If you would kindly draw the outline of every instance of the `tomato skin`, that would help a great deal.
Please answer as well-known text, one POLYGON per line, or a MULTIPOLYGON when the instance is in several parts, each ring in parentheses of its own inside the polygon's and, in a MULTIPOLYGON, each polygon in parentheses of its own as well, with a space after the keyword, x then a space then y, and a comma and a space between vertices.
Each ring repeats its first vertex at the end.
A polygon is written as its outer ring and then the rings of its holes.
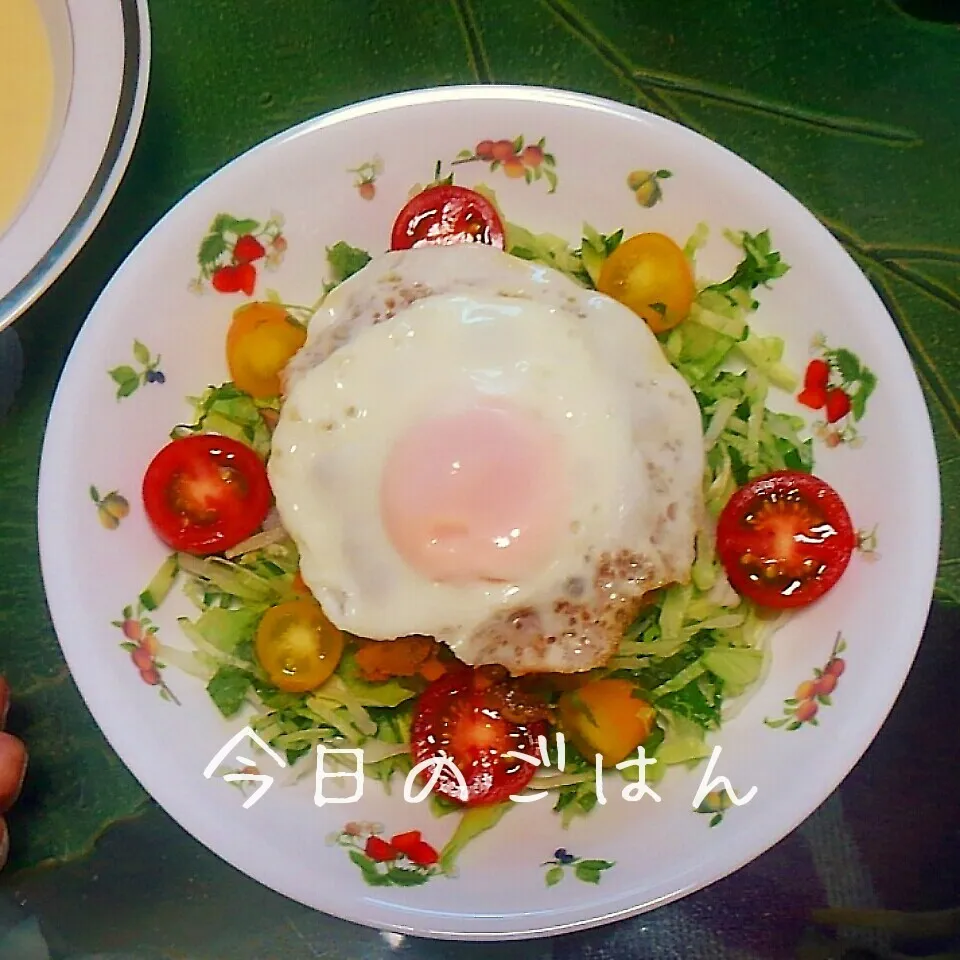
POLYGON ((439 862, 440 857, 438 851, 425 841, 422 841, 406 854, 412 862, 420 866, 431 866, 439 862))
POLYGON ((420 830, 412 830, 403 833, 394 835, 390 840, 390 844, 402 854, 409 856, 411 852, 417 848, 419 844, 423 842, 420 830))
POLYGON ((310 589, 306 584, 299 569, 298 570, 293 579, 291 587, 294 593, 301 596, 312 597, 312 593, 310 589))
POLYGON ((636 235, 622 242, 603 263, 597 285, 598 291, 620 302, 638 314, 656 334, 668 331, 683 321, 690 311, 696 292, 693 272, 681 248, 669 237, 663 234, 651 232, 636 235))
POLYGON ((849 396, 842 388, 835 388, 827 390, 825 398, 826 418, 828 423, 834 423, 846 416, 851 411, 851 401, 849 396))
POLYGON ((307 334, 306 329, 292 320, 283 306, 268 302, 255 302, 236 309, 226 339, 226 356, 232 380, 237 387, 255 398, 270 398, 281 394, 281 372, 289 361, 305 343, 307 334))
POLYGON ((599 753, 604 767, 612 767, 634 753, 650 736, 656 721, 656 710, 646 701, 637 697, 638 687, 628 680, 605 677, 562 695, 559 702, 559 719, 567 735, 583 756, 590 761, 599 753))
POLYGON ((392 229, 391 250, 401 250, 427 245, 443 245, 457 243, 483 243, 503 250, 505 233, 503 224, 494 206, 479 193, 464 187, 442 184, 423 191, 411 198, 398 215, 392 229))
POLYGON ((364 849, 366 855, 376 862, 391 862, 399 858, 399 851, 386 841, 377 836, 373 835, 367 839, 364 849))
POLYGON ((255 637, 255 650, 258 661, 273 685, 288 693, 305 693, 322 685, 334 672, 342 656, 345 644, 342 632, 328 620, 319 604, 313 598, 299 598, 269 608, 259 622, 255 637))
MULTIPOLYGON (((543 719, 521 724, 508 721, 486 697, 487 684, 481 671, 467 667, 450 672, 436 680, 420 695, 415 708, 410 737, 414 765, 432 758, 449 758, 463 775, 467 788, 467 801, 461 801, 459 781, 445 765, 433 790, 449 799, 469 807, 503 802, 526 787, 536 770, 536 765, 512 757, 504 759, 501 754, 512 751, 538 757, 538 737, 547 735, 548 725, 543 719)), ((419 776, 424 785, 433 774, 435 768, 429 767, 419 776)))
POLYGON ((266 517, 272 501, 272 494, 263 462, 252 448, 225 436, 214 434, 197 434, 172 441, 159 451, 147 468, 142 482, 142 497, 146 513, 154 530, 161 540, 173 549, 202 556, 222 552, 245 540, 259 529, 266 517))
POLYGON ((775 472, 755 479, 734 493, 720 514, 717 527, 717 553, 735 590, 761 606, 783 609, 805 606, 817 600, 835 586, 847 567, 856 545, 856 533, 846 507, 838 493, 821 479, 811 474, 788 470, 775 472))

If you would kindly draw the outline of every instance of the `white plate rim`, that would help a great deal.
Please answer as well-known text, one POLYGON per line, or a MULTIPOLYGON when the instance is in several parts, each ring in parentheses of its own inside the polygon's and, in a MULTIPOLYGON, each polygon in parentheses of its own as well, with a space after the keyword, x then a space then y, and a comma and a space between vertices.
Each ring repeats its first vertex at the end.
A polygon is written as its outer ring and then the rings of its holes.
MULTIPOLYGON (((113 199, 130 161, 142 124, 151 67, 151 28, 147 0, 118 0, 115 14, 121 18, 123 69, 120 85, 115 92, 116 106, 107 143, 93 178, 89 183, 72 184, 54 183, 53 190, 65 192, 73 198, 73 208, 67 220, 53 226, 48 246, 36 263, 7 290, 0 290, 0 331, 12 324, 40 298, 67 268, 92 235, 113 199)), ((71 145, 62 141, 57 145, 29 199, 0 241, 0 246, 16 240, 17 225, 26 218, 44 192, 53 166, 71 145)), ((71 25, 76 26, 85 8, 74 0, 66 0, 71 25)), ((81 109, 71 89, 65 124, 81 109)))
MULTIPOLYGON (((637 905, 626 905, 600 915, 587 915, 559 923, 512 931, 463 931, 450 927, 426 929, 371 916, 371 910, 338 911, 335 916, 373 929, 438 940, 489 942, 529 939, 581 931, 632 917, 685 897, 737 872, 789 835, 829 798, 867 751, 892 709, 919 648, 932 599, 940 544, 941 493, 932 423, 901 334, 893 327, 903 349, 904 388, 914 394, 925 414, 920 445, 924 452, 927 496, 924 503, 933 543, 920 565, 917 581, 928 586, 926 603, 918 601, 911 619, 913 642, 897 650, 905 669, 892 695, 876 707, 873 722, 857 731, 860 746, 835 773, 827 790, 823 785, 811 792, 790 822, 782 821, 762 835, 730 865, 677 888, 672 894, 637 905)), ((806 223, 823 234, 836 253, 863 281, 864 293, 889 317, 886 306, 848 253, 815 216, 777 182, 732 151, 684 126, 636 107, 586 94, 539 85, 444 85, 376 97, 311 118, 266 139, 232 159, 187 193, 166 216, 193 199, 207 184, 260 150, 361 116, 416 105, 476 99, 542 101, 639 119, 709 147, 731 163, 748 167, 752 175, 776 189, 806 223)), ((298 902, 304 901, 284 882, 282 871, 270 870, 271 881, 252 875, 242 856, 217 851, 198 833, 203 816, 180 802, 175 792, 166 788, 162 775, 140 760, 133 737, 115 724, 109 733, 101 726, 104 736, 145 790, 191 835, 221 859, 262 884, 298 902)), ((38 521, 42 572, 46 584, 54 567, 55 524, 49 523, 43 505, 60 477, 51 449, 56 447, 56 433, 51 428, 59 397, 72 371, 73 351, 65 365, 51 408, 41 460, 38 521)), ((84 694, 81 678, 94 672, 90 665, 71 660, 64 649, 70 669, 94 719, 99 715, 84 694)), ((60 608, 47 596, 57 636, 66 624, 69 611, 60 608)), ((162 218, 127 257, 132 261, 167 217, 162 218)), ((90 313, 110 295, 113 278, 90 313)), ((67 429, 66 419, 60 419, 59 430, 67 429)), ((82 328, 73 350, 85 335, 82 328)))

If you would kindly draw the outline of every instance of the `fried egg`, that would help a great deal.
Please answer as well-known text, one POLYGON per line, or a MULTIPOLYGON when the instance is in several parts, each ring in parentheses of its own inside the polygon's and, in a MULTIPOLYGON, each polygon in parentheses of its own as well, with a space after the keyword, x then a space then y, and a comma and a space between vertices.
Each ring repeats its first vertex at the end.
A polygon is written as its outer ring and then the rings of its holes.
POLYGON ((642 319, 616 301, 580 286, 562 274, 483 245, 448 245, 387 252, 335 289, 311 322, 310 336, 284 372, 284 405, 272 440, 269 473, 281 520, 301 552, 301 575, 333 623, 350 634, 379 641, 420 634, 438 638, 467 664, 501 664, 515 675, 536 672, 580 672, 601 666, 610 658, 649 591, 669 583, 688 581, 702 515, 703 442, 700 410, 692 393, 642 319))

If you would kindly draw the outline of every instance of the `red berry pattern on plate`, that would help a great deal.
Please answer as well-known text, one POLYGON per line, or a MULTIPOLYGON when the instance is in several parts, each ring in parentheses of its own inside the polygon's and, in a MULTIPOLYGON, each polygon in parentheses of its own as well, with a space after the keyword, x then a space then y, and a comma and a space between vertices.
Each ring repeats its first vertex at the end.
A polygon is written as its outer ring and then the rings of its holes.
MULTIPOLYGON (((120 619, 112 621, 112 625, 120 630, 124 637, 119 646, 130 654, 132 662, 139 672, 141 680, 150 686, 158 687, 161 698, 181 705, 161 675, 166 665, 157 658, 161 649, 157 636, 158 629, 146 614, 158 608, 175 584, 179 571, 178 557, 174 554, 166 559, 145 589, 139 595, 136 605, 129 605, 124 608, 120 619)), ((96 491, 91 487, 91 496, 96 491)))
POLYGON ((630 172, 626 180, 627 186, 634 194, 638 204, 647 208, 655 206, 662 198, 662 189, 660 181, 668 179, 673 175, 670 170, 664 169, 653 171, 638 169, 630 172))
POLYGON ((251 218, 238 218, 221 212, 213 220, 206 235, 201 242, 197 254, 199 273, 190 283, 191 289, 199 294, 207 281, 215 291, 224 294, 242 293, 248 297, 252 296, 256 288, 259 265, 274 270, 282 260, 288 244, 282 232, 283 217, 275 213, 264 223, 251 218))
POLYGON ((357 191, 360 198, 367 201, 373 200, 376 194, 376 180, 383 171, 384 167, 382 159, 378 156, 377 156, 355 168, 348 169, 348 173, 354 174, 354 187, 357 191))
POLYGON ((266 249, 257 238, 248 233, 238 238, 234 246, 233 256, 239 267, 247 266, 266 256, 266 249))
POLYGON ((818 334, 811 345, 817 355, 810 360, 805 371, 803 386, 797 396, 798 403, 822 413, 823 419, 813 423, 814 434, 829 447, 848 444, 856 448, 864 442, 854 425, 865 415, 867 401, 878 383, 875 374, 850 350, 843 348, 829 348, 824 337, 818 334))
POLYGON ((161 356, 153 357, 149 349, 138 340, 133 340, 133 356, 136 366, 128 364, 122 364, 107 371, 108 375, 116 386, 116 397, 118 401, 131 395, 142 386, 151 383, 162 385, 166 379, 164 374, 159 368, 161 356))
POLYGON ((545 883, 548 887, 556 885, 563 880, 569 869, 578 880, 587 883, 599 884, 603 872, 613 867, 616 862, 600 859, 587 859, 575 856, 563 848, 559 848, 554 853, 552 858, 540 865, 548 868, 544 876, 545 883))
POLYGON ((359 867, 364 881, 371 886, 417 886, 442 873, 439 851, 425 840, 419 830, 409 830, 387 837, 382 824, 350 821, 340 831, 327 837, 328 844, 345 847, 352 862, 359 867))
POLYGON ((476 162, 488 163, 492 172, 502 168, 504 174, 510 179, 524 179, 527 184, 543 179, 547 181, 550 194, 557 190, 558 178, 555 171, 556 163, 555 155, 547 151, 545 138, 525 145, 524 136, 519 136, 512 140, 503 139, 495 140, 486 139, 478 142, 474 148, 461 150, 453 164, 476 162))
POLYGON ((112 622, 114 626, 120 629, 125 639, 120 644, 121 648, 127 651, 143 682, 151 686, 158 687, 161 697, 178 705, 179 701, 167 685, 160 672, 166 667, 157 657, 159 646, 157 638, 157 628, 143 613, 142 601, 137 603, 136 607, 128 606, 124 608, 121 619, 112 622))
POLYGON ((838 633, 829 657, 823 668, 814 668, 814 678, 800 683, 793 697, 784 700, 783 716, 775 719, 767 718, 763 722, 768 726, 774 728, 784 727, 792 732, 805 725, 818 725, 818 715, 820 708, 832 705, 832 695, 846 667, 846 663, 839 655, 846 650, 846 643, 838 633))

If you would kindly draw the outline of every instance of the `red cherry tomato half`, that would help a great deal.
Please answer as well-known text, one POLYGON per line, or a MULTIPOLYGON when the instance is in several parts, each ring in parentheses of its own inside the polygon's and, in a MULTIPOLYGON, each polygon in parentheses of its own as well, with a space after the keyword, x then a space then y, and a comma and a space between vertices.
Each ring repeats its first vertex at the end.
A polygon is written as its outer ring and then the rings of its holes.
POLYGON ((720 514, 717 530, 717 552, 733 588, 742 595, 765 607, 788 608, 804 606, 819 598, 837 583, 847 566, 856 544, 856 534, 846 507, 835 490, 819 478, 802 472, 780 471, 757 478, 734 493, 720 514))
POLYGON ((211 434, 198 434, 172 441, 158 453, 148 467, 143 480, 142 493, 146 513, 157 535, 170 547, 187 553, 206 555, 229 549, 255 533, 261 526, 270 507, 272 496, 264 463, 249 446, 224 436, 211 434))
POLYGON ((504 249, 504 226, 494 206, 482 195, 467 188, 450 185, 440 185, 425 190, 413 197, 403 208, 397 217, 392 230, 391 250, 398 250, 427 245, 462 243, 482 243, 504 249))
MULTIPOLYGON (((448 765, 444 765, 433 791, 468 806, 503 802, 526 787, 536 770, 536 766, 524 760, 502 756, 510 750, 538 757, 538 736, 547 734, 547 724, 541 720, 524 723, 515 723, 505 718, 495 702, 488 697, 489 682, 480 671, 468 668, 453 671, 433 682, 420 696, 415 709, 411 730, 411 748, 415 765, 427 760, 446 758, 454 763, 463 776, 467 789, 467 800, 463 802, 458 779, 448 765)), ((422 783, 427 784, 434 772, 432 765, 420 777, 422 783)))

